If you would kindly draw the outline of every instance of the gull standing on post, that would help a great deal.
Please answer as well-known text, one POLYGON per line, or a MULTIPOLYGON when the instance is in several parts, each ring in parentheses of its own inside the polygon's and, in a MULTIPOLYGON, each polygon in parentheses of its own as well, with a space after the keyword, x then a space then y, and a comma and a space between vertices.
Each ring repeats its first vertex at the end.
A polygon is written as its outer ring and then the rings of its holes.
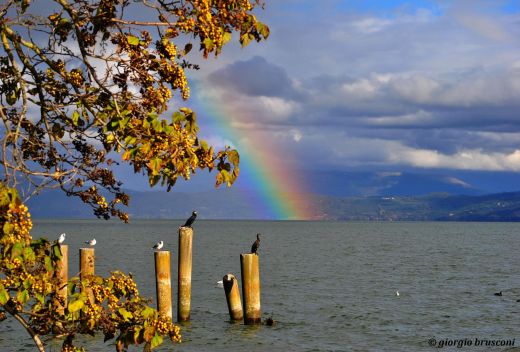
POLYGON ((60 245, 65 241, 66 235, 65 233, 62 233, 59 237, 57 241, 60 245))
POLYGON ((157 243, 152 247, 153 248, 151 249, 158 250, 162 249, 163 245, 163 241, 161 241, 157 243))
POLYGON ((85 243, 91 246, 95 246, 97 242, 95 238, 94 239, 87 241, 85 241, 85 243))

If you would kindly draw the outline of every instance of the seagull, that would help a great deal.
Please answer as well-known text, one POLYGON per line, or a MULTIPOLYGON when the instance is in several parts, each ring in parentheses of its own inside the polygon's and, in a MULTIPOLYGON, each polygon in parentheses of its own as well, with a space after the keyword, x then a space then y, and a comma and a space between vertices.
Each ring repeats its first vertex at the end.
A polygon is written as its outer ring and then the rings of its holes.
POLYGON ((97 242, 95 238, 94 239, 87 241, 85 241, 85 243, 91 246, 95 246, 97 242))
POLYGON ((152 248, 156 250, 158 250, 162 249, 163 245, 163 241, 159 241, 159 242, 155 244, 152 248))
POLYGON ((256 241, 253 244, 251 249, 251 253, 254 254, 258 254, 257 251, 260 245, 260 235, 258 232, 257 237, 256 241))
POLYGON ((216 283, 216 287, 222 288, 223 286, 223 280, 218 281, 216 283))
POLYGON ((400 295, 399 291, 396 291, 396 296, 400 296, 400 295))
POLYGON ((60 245, 65 241, 66 235, 65 233, 62 233, 59 237, 57 241, 60 245))
POLYGON ((183 227, 187 227, 191 228, 197 216, 197 212, 195 211, 193 211, 191 216, 188 218, 186 222, 183 226, 183 227))

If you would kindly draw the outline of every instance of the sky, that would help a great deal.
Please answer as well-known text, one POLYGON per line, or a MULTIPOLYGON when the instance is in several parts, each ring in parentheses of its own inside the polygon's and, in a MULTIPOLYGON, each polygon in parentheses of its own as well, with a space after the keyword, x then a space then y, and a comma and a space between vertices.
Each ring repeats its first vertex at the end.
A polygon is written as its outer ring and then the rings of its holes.
MULTIPOLYGON (((274 171, 282 169, 284 177, 320 171, 368 170, 386 172, 447 170, 451 171, 520 172, 520 0, 422 0, 412 1, 390 0, 265 0, 265 8, 256 10, 256 17, 270 26, 271 32, 268 40, 241 48, 236 33, 218 58, 202 59, 199 52, 192 59, 201 66, 201 70, 187 73, 193 97, 185 104, 197 112, 202 136, 216 146, 230 145, 239 149, 243 161, 240 185, 254 174, 265 172, 265 177, 282 177, 274 171)), ((123 171, 123 178, 131 189, 146 186, 146 177, 131 177, 129 172, 123 171)), ((204 175, 190 182, 198 188, 201 183, 212 185, 211 179, 204 175)))
POLYGON ((282 165, 293 170, 369 170, 392 171, 464 170, 496 172, 519 172, 520 166, 520 1, 481 0, 431 1, 368 0, 342 1, 266 0, 265 10, 256 11, 257 18, 270 26, 271 34, 266 42, 254 43, 243 49, 235 43, 226 46, 221 56, 200 61, 202 70, 189 74, 193 97, 190 103, 198 112, 202 135, 215 144, 242 147, 242 157, 253 157, 256 152, 266 150, 265 162, 282 165), (225 123, 215 123, 215 111, 211 107, 221 107, 225 123))

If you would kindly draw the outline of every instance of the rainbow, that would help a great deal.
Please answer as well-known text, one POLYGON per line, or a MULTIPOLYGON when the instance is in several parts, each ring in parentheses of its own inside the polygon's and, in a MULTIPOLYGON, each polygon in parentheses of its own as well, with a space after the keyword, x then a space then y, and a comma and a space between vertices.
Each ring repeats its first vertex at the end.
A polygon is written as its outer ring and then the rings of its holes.
POLYGON ((237 113, 226 107, 225 102, 206 97, 202 99, 198 97, 192 97, 196 105, 194 109, 202 126, 201 131, 208 130, 222 138, 229 141, 231 145, 237 148, 240 154, 240 165, 241 173, 236 183, 242 187, 253 191, 246 201, 254 206, 259 218, 283 220, 306 220, 316 218, 315 202, 306 191, 307 187, 302 180, 287 164, 283 162, 284 158, 283 149, 278 149, 274 140, 267 140, 254 129, 239 129, 233 126, 229 117, 237 113))

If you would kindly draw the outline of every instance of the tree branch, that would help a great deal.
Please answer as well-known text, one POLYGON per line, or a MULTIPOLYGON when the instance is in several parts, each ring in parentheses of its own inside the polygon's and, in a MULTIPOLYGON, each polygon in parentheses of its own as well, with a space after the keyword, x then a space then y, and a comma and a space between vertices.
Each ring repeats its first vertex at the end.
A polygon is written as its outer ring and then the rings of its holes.
POLYGON ((37 347, 40 352, 45 352, 45 349, 43 344, 39 336, 30 326, 25 320, 16 310, 13 306, 14 305, 8 303, 4 305, 4 309, 14 317, 26 330, 29 333, 37 347))

